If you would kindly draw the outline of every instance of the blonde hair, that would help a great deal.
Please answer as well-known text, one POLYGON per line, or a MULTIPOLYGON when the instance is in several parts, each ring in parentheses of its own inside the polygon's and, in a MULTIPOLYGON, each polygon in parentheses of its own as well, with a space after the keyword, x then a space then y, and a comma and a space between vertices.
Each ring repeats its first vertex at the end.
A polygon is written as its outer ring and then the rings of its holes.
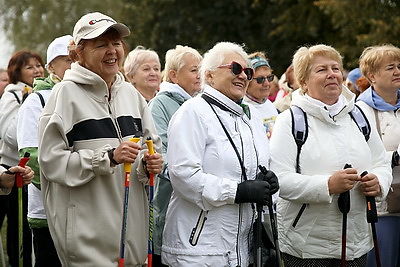
POLYGON ((165 59, 164 76, 163 80, 172 83, 172 81, 169 76, 169 71, 172 70, 179 71, 184 65, 184 57, 187 55, 192 55, 192 56, 200 61, 202 60, 202 57, 199 52, 195 49, 188 46, 176 45, 177 46, 173 49, 168 50, 166 53, 165 59))
MULTIPOLYGON (((301 86, 308 77, 310 73, 311 69, 311 63, 316 57, 321 56, 326 57, 335 61, 339 64, 341 70, 343 73, 343 66, 342 57, 338 51, 334 48, 328 45, 320 44, 308 47, 304 46, 298 49, 295 53, 293 57, 293 62, 294 74, 298 84, 301 86)), ((302 92, 305 93, 305 89, 301 88, 302 92)))
POLYGON ((360 57, 359 64, 360 70, 363 75, 367 78, 369 82, 371 82, 368 76, 369 73, 374 74, 378 72, 381 65, 385 60, 396 61, 400 61, 400 48, 397 47, 391 44, 383 44, 385 45, 372 46, 365 48, 360 57))

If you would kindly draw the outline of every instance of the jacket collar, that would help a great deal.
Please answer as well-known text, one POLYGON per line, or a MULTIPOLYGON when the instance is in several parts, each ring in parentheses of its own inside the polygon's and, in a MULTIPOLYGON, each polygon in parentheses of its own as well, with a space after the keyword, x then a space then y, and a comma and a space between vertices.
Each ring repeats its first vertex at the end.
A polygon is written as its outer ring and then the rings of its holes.
POLYGON ((217 106, 221 109, 225 111, 229 112, 239 117, 244 115, 244 112, 241 106, 237 103, 233 101, 223 94, 221 93, 217 90, 207 85, 206 85, 203 94, 202 92, 202 97, 204 98, 211 103, 217 106))

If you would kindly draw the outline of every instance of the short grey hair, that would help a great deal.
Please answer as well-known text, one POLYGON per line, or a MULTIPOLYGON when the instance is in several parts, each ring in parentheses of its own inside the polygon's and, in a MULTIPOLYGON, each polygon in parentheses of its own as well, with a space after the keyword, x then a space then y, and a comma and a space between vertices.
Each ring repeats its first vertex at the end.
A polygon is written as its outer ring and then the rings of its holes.
POLYGON ((137 46, 135 49, 130 52, 125 60, 123 68, 124 68, 124 72, 127 78, 130 79, 130 77, 134 76, 140 65, 146 60, 154 60, 158 62, 161 68, 160 60, 158 55, 154 50, 148 49, 142 46, 137 46))
POLYGON ((200 69, 200 74, 202 86, 206 85, 206 72, 215 70, 219 65, 221 65, 225 58, 229 54, 236 53, 244 59, 250 67, 250 62, 247 54, 244 49, 244 45, 240 45, 235 43, 229 42, 220 42, 215 44, 212 48, 205 53, 200 69))

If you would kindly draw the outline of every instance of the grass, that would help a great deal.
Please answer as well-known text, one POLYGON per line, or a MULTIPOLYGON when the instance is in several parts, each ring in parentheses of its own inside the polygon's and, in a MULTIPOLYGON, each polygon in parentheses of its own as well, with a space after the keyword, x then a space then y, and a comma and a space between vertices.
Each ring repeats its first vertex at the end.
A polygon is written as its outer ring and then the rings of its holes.
MULTIPOLYGON (((5 217, 2 228, 1 229, 1 236, 2 244, 4 252, 5 262, 6 265, 1 267, 5 267, 8 266, 7 245, 6 247, 6 237, 7 221, 7 217, 5 217)), ((1 257, 0 258, 0 265, 2 264, 1 257)))

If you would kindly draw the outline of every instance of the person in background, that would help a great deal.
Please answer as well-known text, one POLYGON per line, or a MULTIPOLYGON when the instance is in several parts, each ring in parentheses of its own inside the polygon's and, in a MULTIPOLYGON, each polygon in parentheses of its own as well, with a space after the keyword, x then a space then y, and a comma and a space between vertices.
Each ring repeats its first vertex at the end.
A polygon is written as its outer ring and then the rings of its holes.
MULTIPOLYGON (((371 126, 377 129, 385 147, 388 161, 391 162, 393 178, 392 187, 399 186, 400 182, 400 135, 398 134, 400 130, 400 56, 400 48, 389 44, 385 45, 373 46, 365 48, 361 55, 359 64, 361 72, 370 82, 371 86, 359 96, 357 103, 362 109, 369 120, 371 126)), ((393 192, 389 192, 388 199, 377 202, 377 206, 379 218, 376 226, 380 255, 382 266, 400 266, 400 196, 395 200, 394 207, 391 206, 390 197, 393 192)), ((371 251, 368 255, 368 267, 375 267, 375 251, 371 251)))
POLYGON ((273 173, 268 172, 268 177, 258 170, 259 165, 269 166, 269 154, 268 143, 261 119, 254 107, 243 104, 242 100, 254 73, 246 53, 241 46, 228 42, 219 42, 205 54, 200 69, 200 75, 204 90, 201 95, 188 100, 174 113, 168 128, 168 170, 173 190, 167 213, 163 235, 162 258, 163 263, 175 267, 208 265, 213 266, 248 266, 251 261, 250 249, 251 245, 251 230, 255 215, 251 203, 266 204, 272 194, 278 190, 277 179, 273 173), (228 135, 232 141, 228 141, 228 135), (269 179, 263 179, 265 175, 269 179))
POLYGON ((21 106, 18 113, 17 138, 20 155, 24 155, 26 152, 30 152, 30 160, 28 164, 35 172, 35 177, 32 184, 28 185, 28 222, 33 234, 33 241, 35 257, 35 267, 57 266, 61 266, 53 241, 51 237, 47 222, 41 194, 40 178, 40 174, 38 162, 38 135, 37 137, 39 119, 45 104, 51 93, 52 86, 61 81, 66 70, 70 68, 71 62, 69 58, 68 46, 72 38, 71 34, 56 38, 52 41, 48 47, 47 52, 47 61, 46 68, 49 74, 48 78, 37 78, 34 82, 34 93, 29 95, 21 106))
POLYGON ((7 70, 5 69, 0 68, 0 99, 1 97, 4 92, 5 87, 9 84, 9 80, 7 70))
POLYGON ((294 91, 291 105, 295 105, 301 108, 307 116, 308 137, 299 152, 293 133, 293 121, 290 109, 279 115, 275 123, 270 145, 271 153, 271 170, 279 176, 280 190, 277 206, 279 242, 285 267, 328 266, 340 266, 341 260, 343 214, 339 210, 338 204, 339 194, 348 191, 351 199, 346 226, 346 266, 365 267, 368 252, 373 248, 373 239, 366 216, 366 196, 372 196, 381 199, 386 197, 392 180, 390 166, 387 161, 383 145, 376 131, 371 131, 368 142, 349 113, 354 107, 355 95, 343 85, 342 67, 342 58, 339 52, 331 46, 321 44, 308 47, 301 47, 294 53, 293 60, 294 72, 301 89, 294 91), (363 171, 368 171, 367 175, 360 177, 363 171), (349 163, 352 167, 344 168, 349 163))
POLYGON ((290 105, 292 98, 292 93, 300 87, 294 76, 294 69, 293 64, 290 64, 281 78, 281 84, 283 89, 281 89, 276 98, 276 99, 273 104, 277 109, 279 113, 282 112, 290 107, 290 105))
POLYGON ((266 132, 266 136, 270 139, 272 132, 274 123, 278 114, 277 110, 270 100, 268 98, 271 89, 271 85, 275 77, 272 73, 272 69, 264 53, 262 52, 256 52, 249 55, 249 59, 255 72, 254 71, 254 76, 252 81, 250 82, 245 95, 243 101, 248 104, 254 105, 260 113, 262 117, 262 122, 264 126, 266 132))
POLYGON ((9 194, 14 186, 16 178, 16 173, 21 173, 21 176, 23 181, 23 185, 27 185, 30 184, 34 176, 34 173, 32 169, 28 166, 23 167, 16 165, 18 166, 13 166, 8 169, 2 166, 0 166, 0 195, 5 195, 9 194))
MULTIPOLYGON (((0 229, 2 228, 3 222, 5 217, 7 213, 8 207, 8 195, 0 195, 0 229)), ((0 99, 2 95, 6 86, 7 86, 9 82, 7 70, 5 69, 0 68, 0 99)), ((0 148, 1 146, 2 141, 0 139, 0 148)))
MULTIPOLYGON (((187 46, 177 45, 175 48, 168 50, 165 57, 164 80, 160 85, 160 92, 148 103, 151 110, 157 131, 162 139, 163 147, 164 170, 166 170, 168 140, 167 135, 168 125, 172 116, 185 101, 191 98, 201 90, 200 81, 199 70, 202 57, 197 50, 187 46)), ((166 266, 161 264, 161 256, 162 237, 166 214, 172 191, 172 187, 167 176, 167 171, 162 172, 155 181, 154 208, 154 225, 153 234, 154 254, 153 266, 166 266)))
POLYGON ((62 81, 56 84, 43 110, 38 129, 38 144, 41 187, 48 224, 58 255, 63 266, 75 267, 86 266, 117 266, 120 260, 124 260, 125 266, 144 266, 147 258, 148 220, 149 210, 145 187, 148 182, 148 175, 161 173, 163 161, 160 153, 149 154, 144 141, 149 138, 154 141, 154 151, 161 151, 161 140, 157 134, 150 111, 145 100, 131 84, 125 81, 123 74, 119 71, 125 56, 124 48, 126 45, 122 38, 131 34, 128 27, 101 13, 95 12, 82 16, 74 26, 73 37, 70 47, 71 69, 66 71, 62 81), (131 165, 129 199, 125 198, 125 177, 124 164, 131 165), (126 231, 125 242, 121 242, 121 232, 123 226, 126 231), (120 259, 120 244, 124 245, 124 258, 120 259), (136 143, 129 140, 133 137, 142 137, 141 142, 136 143), (122 224, 124 213, 127 217, 126 226, 122 224))
POLYGON ((161 66, 158 54, 154 51, 150 49, 147 49, 142 46, 138 46, 130 52, 126 58, 123 66, 126 77, 130 81, 146 100, 148 102, 155 96, 159 88, 161 81, 161 66))
POLYGON ((274 102, 276 98, 279 91, 280 91, 279 80, 277 76, 275 75, 274 74, 274 79, 271 83, 271 86, 270 93, 268 97, 268 99, 272 102, 274 102))
POLYGON ((356 95, 357 98, 360 93, 360 89, 358 87, 356 82, 358 78, 360 78, 362 75, 360 71, 360 68, 357 67, 349 72, 345 83, 346 87, 356 95))
MULTIPOLYGON (((11 166, 18 165, 20 157, 18 152, 17 139, 17 113, 23 101, 32 90, 34 79, 40 77, 44 76, 43 60, 39 54, 35 52, 21 50, 13 54, 8 64, 7 72, 9 77, 9 83, 5 89, 0 101, 0 135, 2 142, 0 163, 7 168, 11 166)), ((9 196, 9 207, 7 213, 7 250, 10 265, 14 267, 18 266, 19 258, 18 235, 18 189, 14 187, 9 196)), ((23 243, 23 260, 24 266, 31 266, 32 242, 32 235, 26 218, 27 212, 28 198, 27 190, 23 190, 23 234, 24 238, 23 243)))
POLYGON ((360 94, 361 94, 370 87, 370 84, 368 80, 365 76, 362 76, 356 80, 356 84, 360 92, 360 94))

